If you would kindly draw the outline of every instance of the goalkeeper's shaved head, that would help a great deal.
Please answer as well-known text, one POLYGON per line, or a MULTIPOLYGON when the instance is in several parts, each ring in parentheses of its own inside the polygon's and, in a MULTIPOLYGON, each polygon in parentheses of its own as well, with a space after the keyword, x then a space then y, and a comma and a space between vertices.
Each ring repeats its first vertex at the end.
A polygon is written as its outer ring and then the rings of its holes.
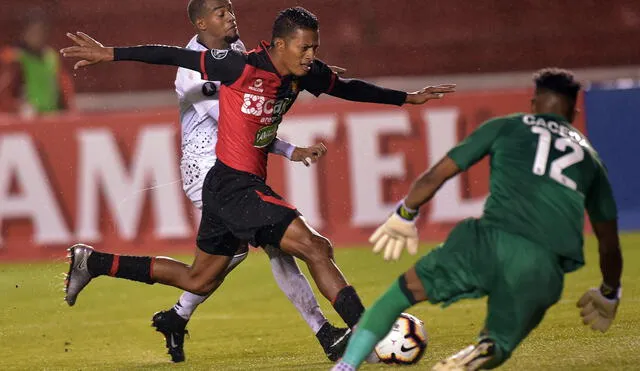
POLYGON ((535 85, 535 93, 532 102, 532 109, 534 113, 552 113, 560 115, 572 122, 575 116, 578 94, 581 88, 581 84, 575 80, 574 74, 567 70, 556 68, 545 68, 536 72, 533 78, 535 85))

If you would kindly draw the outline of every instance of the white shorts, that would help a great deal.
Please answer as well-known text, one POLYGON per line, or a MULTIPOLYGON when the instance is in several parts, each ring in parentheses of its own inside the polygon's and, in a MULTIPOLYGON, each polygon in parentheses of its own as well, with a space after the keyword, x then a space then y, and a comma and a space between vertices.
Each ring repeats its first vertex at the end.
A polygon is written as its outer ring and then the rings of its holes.
POLYGON ((182 158, 180 167, 183 185, 183 189, 186 195, 197 209, 202 209, 202 190, 204 181, 208 171, 215 165, 216 157, 208 157, 206 158, 182 158))

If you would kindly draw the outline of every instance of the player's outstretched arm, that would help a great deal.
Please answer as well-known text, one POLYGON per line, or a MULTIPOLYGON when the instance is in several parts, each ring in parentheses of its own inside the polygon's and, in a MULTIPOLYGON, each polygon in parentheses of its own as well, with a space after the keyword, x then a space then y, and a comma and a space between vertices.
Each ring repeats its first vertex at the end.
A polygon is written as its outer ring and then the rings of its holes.
POLYGON ((60 51, 64 57, 77 58, 81 60, 75 64, 74 69, 76 69, 103 62, 114 61, 138 61, 153 64, 170 65, 182 67, 200 72, 205 80, 214 80, 229 83, 234 81, 240 76, 245 65, 245 58, 243 54, 230 50, 216 51, 196 51, 172 46, 154 45, 146 45, 130 47, 106 47, 86 34, 77 31, 77 35, 67 33, 68 37, 78 45, 65 48, 60 51))
POLYGON ((78 45, 65 48, 60 51, 64 57, 77 58, 82 59, 74 65, 74 69, 76 69, 103 62, 128 60, 156 64, 173 65, 199 71, 201 65, 200 61, 202 53, 182 48, 156 45, 146 45, 131 47, 107 47, 83 32, 77 32, 77 34, 67 33, 67 36, 78 45))
POLYGON ((302 87, 314 95, 326 94, 347 100, 353 101, 396 105, 400 106, 404 104, 422 104, 432 99, 440 99, 446 94, 455 92, 456 84, 449 84, 425 87, 419 91, 410 93, 386 88, 361 80, 355 79, 347 79, 340 77, 347 70, 334 66, 329 66, 319 60, 315 60, 310 73, 302 78, 302 87))
POLYGON ((446 84, 426 87, 418 91, 408 93, 382 87, 357 79, 346 79, 337 77, 332 88, 327 94, 347 100, 353 101, 401 105, 406 104, 422 104, 433 99, 441 99, 446 94, 455 92, 456 88, 456 84, 446 84))
POLYGON ((600 266, 603 279, 600 287, 589 289, 579 300, 577 305, 581 309, 580 314, 585 325, 590 325, 592 329, 603 332, 607 331, 615 318, 621 295, 621 284, 620 280, 621 276, 623 263, 618 234, 617 220, 612 220, 608 221, 591 223, 599 243, 600 266))

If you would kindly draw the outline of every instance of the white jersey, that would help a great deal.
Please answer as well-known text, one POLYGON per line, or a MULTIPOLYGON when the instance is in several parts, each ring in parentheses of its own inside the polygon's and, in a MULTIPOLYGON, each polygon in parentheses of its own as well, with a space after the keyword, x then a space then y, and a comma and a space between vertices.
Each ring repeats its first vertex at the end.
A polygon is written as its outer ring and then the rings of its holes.
MULTIPOLYGON (((198 208, 202 208, 201 196, 202 186, 205 176, 216 160, 215 149, 217 138, 219 111, 219 94, 220 82, 203 81, 199 72, 183 68, 178 68, 175 83, 175 87, 179 103, 182 132, 182 155, 180 168, 182 174, 183 188, 188 197, 198 208)), ((205 46, 198 42, 196 35, 187 44, 186 49, 201 51, 208 50, 205 46)), ((239 40, 230 46, 235 50, 246 51, 244 44, 239 40)))

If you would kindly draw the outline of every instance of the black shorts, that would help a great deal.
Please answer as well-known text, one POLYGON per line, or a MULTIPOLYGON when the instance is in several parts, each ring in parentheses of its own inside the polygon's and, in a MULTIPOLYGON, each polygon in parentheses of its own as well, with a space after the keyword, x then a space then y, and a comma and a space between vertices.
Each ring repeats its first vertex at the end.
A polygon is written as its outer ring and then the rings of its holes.
POLYGON ((285 201, 266 184, 263 179, 249 173, 233 169, 218 160, 206 176, 202 191, 203 208, 197 239, 197 246, 207 254, 233 256, 241 242, 247 242, 254 246, 263 246, 270 245, 278 247, 286 230, 293 220, 301 215, 296 209, 285 201))

